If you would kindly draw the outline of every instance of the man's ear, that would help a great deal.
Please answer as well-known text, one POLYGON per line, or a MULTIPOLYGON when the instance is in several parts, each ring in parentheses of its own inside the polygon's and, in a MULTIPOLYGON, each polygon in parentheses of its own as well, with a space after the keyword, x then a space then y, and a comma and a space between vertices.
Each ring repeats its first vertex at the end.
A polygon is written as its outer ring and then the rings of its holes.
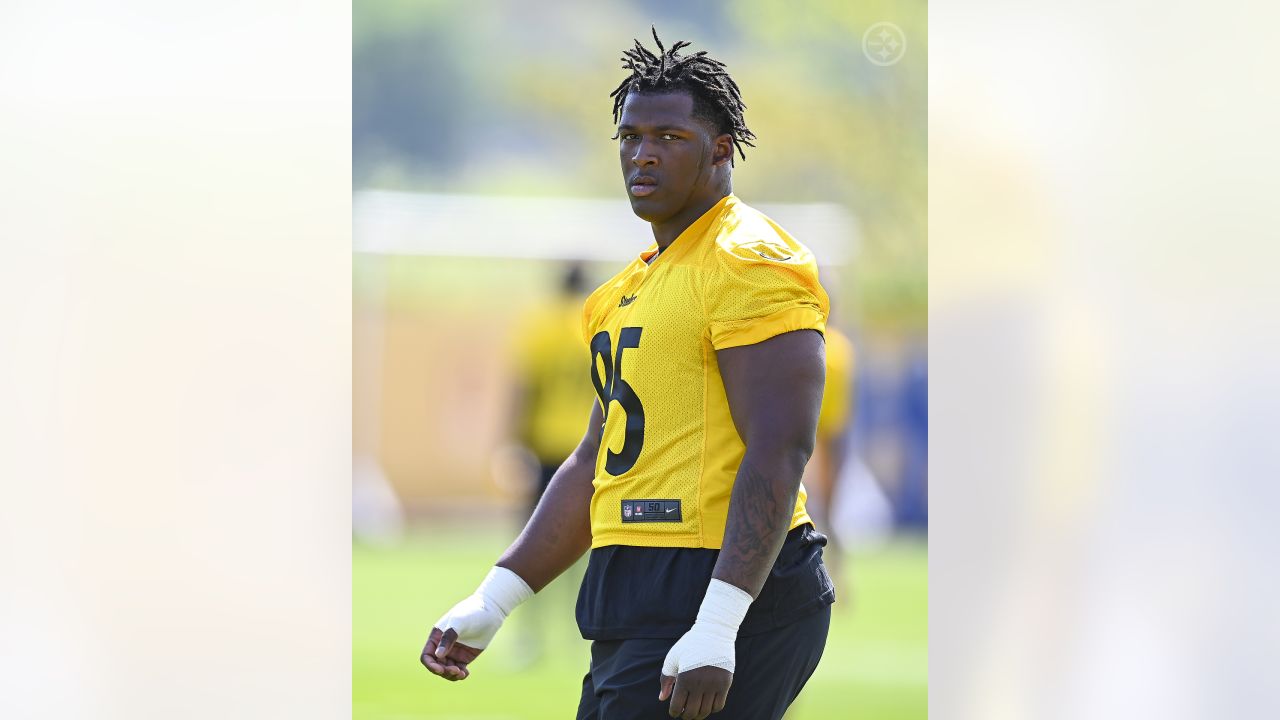
POLYGON ((734 148, 732 136, 726 133, 713 138, 713 166, 719 166, 732 162, 734 148))

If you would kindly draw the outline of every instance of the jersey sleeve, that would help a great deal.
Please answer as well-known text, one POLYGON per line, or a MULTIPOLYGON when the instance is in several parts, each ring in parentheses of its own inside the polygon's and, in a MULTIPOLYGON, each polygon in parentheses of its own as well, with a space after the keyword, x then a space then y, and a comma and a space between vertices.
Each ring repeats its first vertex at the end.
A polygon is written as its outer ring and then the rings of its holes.
POLYGON ((787 236, 767 239, 754 239, 732 243, 721 241, 716 248, 712 274, 705 293, 706 311, 711 344, 716 350, 758 343, 786 332, 810 328, 825 333, 825 324, 829 311, 829 298, 819 282, 816 260, 807 248, 787 236))

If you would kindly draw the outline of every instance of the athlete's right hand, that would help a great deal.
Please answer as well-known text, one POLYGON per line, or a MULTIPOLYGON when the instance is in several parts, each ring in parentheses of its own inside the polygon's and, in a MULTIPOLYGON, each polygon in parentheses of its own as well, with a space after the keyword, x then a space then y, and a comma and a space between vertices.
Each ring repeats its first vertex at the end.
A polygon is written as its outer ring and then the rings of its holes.
POLYGON ((453 607, 434 625, 420 657, 422 664, 432 673, 453 681, 464 679, 470 675, 467 667, 491 641, 506 618, 514 608, 534 593, 516 573, 502 567, 494 567, 474 593, 453 607))
POLYGON ((433 627, 420 658, 422 664, 432 673, 451 681, 466 679, 469 675, 468 665, 483 651, 457 642, 457 632, 452 629, 444 633, 437 627, 433 627))

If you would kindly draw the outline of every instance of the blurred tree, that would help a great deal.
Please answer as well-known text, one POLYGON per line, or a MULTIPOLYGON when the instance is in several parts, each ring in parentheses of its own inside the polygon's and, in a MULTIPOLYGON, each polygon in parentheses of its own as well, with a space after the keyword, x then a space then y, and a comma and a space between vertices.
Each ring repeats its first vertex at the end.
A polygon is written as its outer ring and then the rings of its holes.
POLYGON ((621 197, 608 95, 622 75, 617 58, 633 37, 647 38, 650 22, 667 42, 686 38, 726 62, 743 89, 749 123, 760 141, 736 175, 736 190, 752 201, 835 201, 850 207, 861 221, 861 246, 852 272, 844 274, 844 306, 863 324, 923 329, 927 311, 927 8, 924 0, 850 2, 813 0, 800 4, 761 0, 623 3, 616 0, 585 4, 495 1, 481 4, 442 0, 365 0, 354 5, 353 161, 356 186, 459 192, 562 194, 621 197), (908 51, 900 63, 884 68, 869 61, 862 52, 863 33, 880 20, 895 23, 907 37, 908 51))

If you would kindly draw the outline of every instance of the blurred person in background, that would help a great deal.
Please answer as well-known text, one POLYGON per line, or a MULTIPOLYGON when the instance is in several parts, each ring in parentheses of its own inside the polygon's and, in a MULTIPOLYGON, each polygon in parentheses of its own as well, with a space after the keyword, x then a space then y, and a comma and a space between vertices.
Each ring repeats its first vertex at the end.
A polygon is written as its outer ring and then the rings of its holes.
MULTIPOLYGON (((516 388, 513 412, 514 436, 527 455, 535 460, 536 468, 528 476, 531 481, 523 488, 527 494, 527 504, 520 506, 519 527, 527 522, 558 469, 577 447, 582 437, 581 416, 590 409, 596 395, 584 372, 589 358, 581 337, 582 307, 587 295, 586 275, 581 262, 571 261, 564 264, 556 294, 532 310, 519 322, 514 349, 516 388)), ((517 663, 531 664, 541 655, 543 642, 540 602, 534 600, 525 612, 519 625, 521 646, 517 663)), ((572 600, 566 596, 563 600, 567 606, 572 600)))
POLYGON ((828 321, 825 334, 826 374, 817 428, 817 442, 812 459, 806 468, 803 483, 808 492, 807 508, 816 528, 820 529, 828 538, 828 551, 835 559, 826 565, 834 580, 840 580, 843 543, 835 522, 834 504, 837 498, 836 490, 844 473, 850 454, 853 413, 855 356, 853 344, 845 334, 828 321))
POLYGON ((581 338, 582 306, 587 296, 585 273, 581 263, 569 262, 564 265, 557 295, 534 309, 519 322, 514 350, 516 369, 516 389, 513 413, 515 438, 536 460, 539 467, 537 482, 531 487, 521 524, 532 514, 555 472, 581 441, 581 415, 595 400, 594 390, 583 377, 588 355, 581 338))
POLYGON ((368 454, 353 454, 352 524, 353 538, 359 541, 382 546, 392 546, 402 538, 405 522, 405 514, 402 504, 393 487, 375 458, 368 454))
POLYGON ((902 400, 904 421, 903 484, 897 508, 899 526, 919 532, 927 532, 928 521, 928 357, 922 353, 912 357, 908 364, 902 400))
MULTIPOLYGON (((858 366, 855 346, 849 336, 832 321, 838 301, 834 291, 831 295, 832 312, 826 326, 826 377, 817 431, 817 445, 803 477, 804 486, 808 491, 808 509, 816 527, 828 537, 827 555, 835 558, 827 561, 827 567, 837 585, 848 588, 848 583, 841 583, 844 553, 851 550, 875 546, 887 539, 893 528, 892 506, 876 478, 855 451, 855 430, 858 366)), ((822 270, 825 287, 841 287, 837 270, 827 267, 822 270)))
POLYGON ((651 224, 656 242, 590 296, 583 313, 582 338, 591 348, 590 376, 598 397, 580 444, 557 470, 527 526, 472 595, 453 607, 435 624, 420 657, 423 665, 444 679, 461 680, 513 610, 591 550, 578 602, 578 627, 592 643, 590 672, 584 677, 578 720, 679 717, 695 720, 723 710, 725 718, 778 720, 815 671, 825 646, 835 592, 821 559, 825 541, 807 514, 801 476, 814 447, 825 375, 823 334, 830 305, 811 252, 761 213, 743 204, 732 192, 733 156, 754 138, 741 115, 745 106, 724 65, 701 52, 682 56, 683 40, 665 49, 654 31, 656 54, 637 42, 622 58, 629 75, 613 93, 620 163, 633 212, 651 224))

